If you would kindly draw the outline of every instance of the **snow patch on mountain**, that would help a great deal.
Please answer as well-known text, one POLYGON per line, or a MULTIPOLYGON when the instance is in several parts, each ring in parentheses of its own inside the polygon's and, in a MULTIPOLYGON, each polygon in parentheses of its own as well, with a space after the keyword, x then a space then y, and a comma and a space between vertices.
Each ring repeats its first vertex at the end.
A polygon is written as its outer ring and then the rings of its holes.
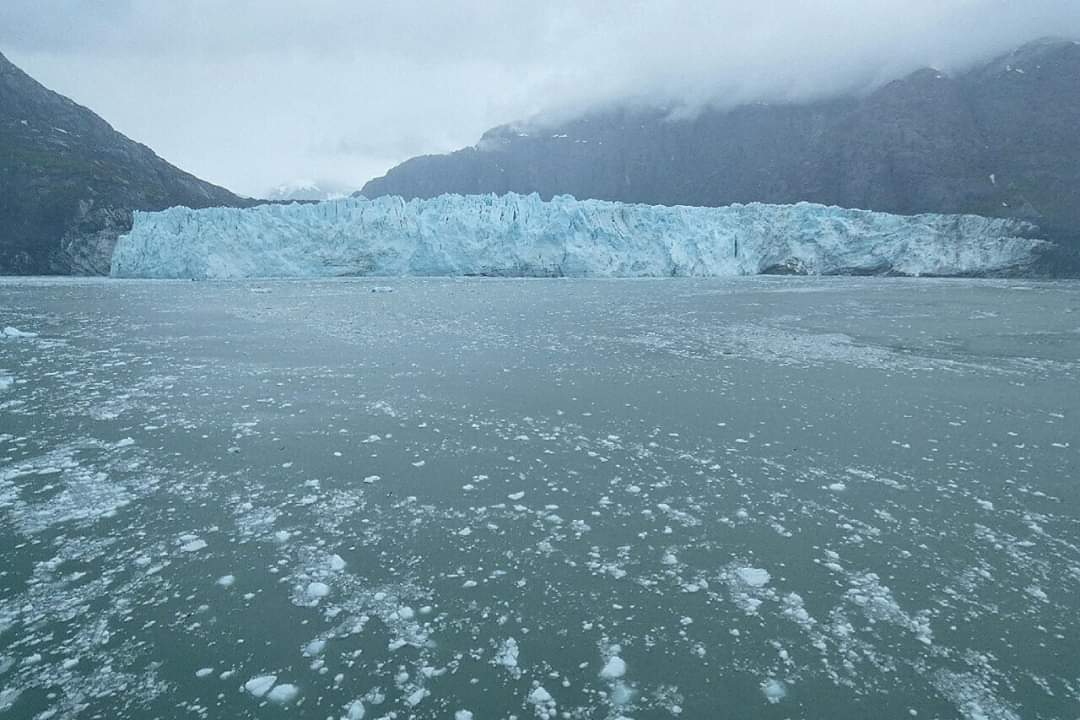
POLYGON ((730 276, 766 273, 833 274, 973 275, 1000 272, 1031 264, 1046 243, 1033 237, 1036 227, 1020 221, 967 215, 904 216, 802 203, 794 205, 748 204, 715 208, 636 205, 559 196, 543 202, 538 195, 446 195, 426 200, 356 197, 310 205, 268 205, 245 209, 217 208, 198 210, 177 207, 157 213, 135 212, 133 231, 119 239, 112 261, 113 277, 192 278, 454 275, 613 277, 676 276, 730 276))
POLYGON ((349 192, 345 187, 303 179, 279 185, 267 193, 267 199, 276 202, 282 202, 297 201, 301 202, 324 201, 340 199, 348 196, 349 192))

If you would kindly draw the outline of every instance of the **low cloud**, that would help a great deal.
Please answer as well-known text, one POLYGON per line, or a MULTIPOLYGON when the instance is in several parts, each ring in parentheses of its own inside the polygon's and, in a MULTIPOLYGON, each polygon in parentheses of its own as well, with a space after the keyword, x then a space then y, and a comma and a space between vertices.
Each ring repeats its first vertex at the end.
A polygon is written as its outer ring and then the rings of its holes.
POLYGON ((466 0, 376 2, 363 0, 184 0, 5 0, 0 6, 0 49, 49 86, 95 109, 120 129, 186 169, 250 195, 299 177, 321 177, 356 186, 406 157, 471 144, 491 125, 539 116, 566 116, 615 102, 662 105, 691 112, 706 104, 725 106, 758 101, 795 101, 867 89, 926 65, 953 72, 1044 35, 1080 36, 1080 4, 1073 0, 793 0, 753 1, 552 0, 542 3, 466 0))

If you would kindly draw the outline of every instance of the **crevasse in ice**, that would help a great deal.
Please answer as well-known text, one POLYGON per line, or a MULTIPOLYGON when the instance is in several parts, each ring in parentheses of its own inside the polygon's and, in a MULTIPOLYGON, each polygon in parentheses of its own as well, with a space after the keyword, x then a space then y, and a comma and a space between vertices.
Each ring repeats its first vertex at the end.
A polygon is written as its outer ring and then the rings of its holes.
POLYGON ((113 277, 201 278, 439 275, 562 276, 621 277, 652 276, 733 276, 781 270, 813 274, 878 273, 953 275, 989 273, 1022 266, 1033 261, 1044 241, 1036 239, 1034 226, 1019 221, 967 215, 904 216, 802 203, 794 205, 748 204, 715 208, 648 206, 558 196, 547 202, 534 195, 447 195, 425 200, 350 198, 316 204, 267 205, 246 209, 215 208, 200 210, 177 208, 152 213, 136 212, 132 232, 120 238, 111 261, 113 277))

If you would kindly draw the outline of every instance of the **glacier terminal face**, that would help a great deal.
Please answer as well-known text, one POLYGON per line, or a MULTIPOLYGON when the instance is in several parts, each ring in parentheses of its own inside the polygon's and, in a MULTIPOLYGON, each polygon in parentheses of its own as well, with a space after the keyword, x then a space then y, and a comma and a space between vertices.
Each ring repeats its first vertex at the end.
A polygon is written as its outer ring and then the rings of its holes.
POLYGON ((219 279, 269 277, 452 275, 620 277, 750 275, 770 272, 812 274, 980 275, 1019 270, 1034 261, 1045 242, 1035 237, 1036 227, 1020 221, 967 215, 904 216, 802 203, 794 205, 749 204, 714 208, 652 206, 559 197, 544 202, 537 195, 447 195, 427 200, 349 198, 316 204, 267 205, 246 209, 216 208, 197 210, 178 208, 135 215, 132 232, 120 238, 112 258, 111 275, 118 277, 219 279))

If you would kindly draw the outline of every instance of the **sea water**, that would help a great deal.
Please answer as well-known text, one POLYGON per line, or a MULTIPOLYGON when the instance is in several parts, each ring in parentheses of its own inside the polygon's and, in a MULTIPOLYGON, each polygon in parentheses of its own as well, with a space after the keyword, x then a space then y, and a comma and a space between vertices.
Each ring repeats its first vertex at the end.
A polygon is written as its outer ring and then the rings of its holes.
POLYGON ((1075 718, 1080 697, 1080 283, 1015 281, 746 278, 735 280, 357 280, 218 283, 13 279, 0 285, 0 717, 27 718, 803 718, 1075 718))

